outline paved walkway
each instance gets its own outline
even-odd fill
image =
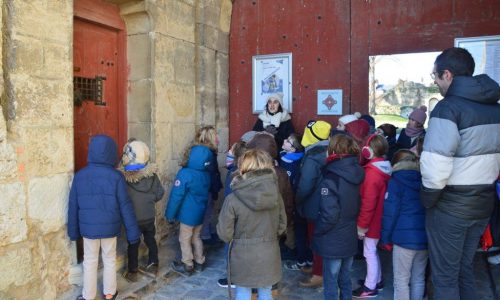
[[[173,300],[197,300],[228,299],[227,289],[217,286],[217,280],[225,275],[225,266],[224,247],[220,246],[207,249],[207,264],[204,271],[188,277],[184,277],[170,271],[169,264],[175,257],[178,242],[174,236],[160,244],[160,270],[159,275],[156,279],[142,274],[139,282],[130,284],[118,273],[118,288],[119,292],[118,299]],[[274,299],[279,300],[300,300],[323,299],[323,288],[312,289],[299,287],[298,282],[306,277],[299,271],[292,271],[283,269],[283,279],[278,286],[278,294]],[[492,266],[490,270],[491,276],[489,276],[484,254],[480,253],[476,254],[475,270],[478,290],[481,300],[495,299],[493,289],[494,285],[491,281],[492,277],[496,281],[497,295],[500,295],[500,266]],[[390,253],[382,251],[381,256],[384,277],[386,286],[376,299],[392,299],[393,290],[392,283],[392,266]],[[364,277],[365,271],[365,263],[361,260],[355,260],[352,269],[353,288],[358,287],[356,280]],[[80,287],[76,287],[60,299],[67,300],[73,299],[82,292]]]

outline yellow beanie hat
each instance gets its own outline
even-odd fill
[[[301,142],[302,146],[307,147],[322,140],[327,140],[330,134],[331,125],[327,122],[320,120],[316,121],[312,120],[313,121],[309,121],[304,131],[303,137]]]

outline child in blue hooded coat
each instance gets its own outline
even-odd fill
[[[89,299],[95,299],[96,295],[98,262],[100,248],[102,253],[103,269],[103,295],[105,299],[115,299],[117,294],[116,271],[116,248],[117,238],[121,233],[121,224],[125,225],[127,237],[130,244],[139,243],[141,233],[138,227],[133,205],[127,193],[127,187],[125,179],[121,172],[115,169],[118,160],[116,143],[107,135],[96,135],[91,138],[88,153],[88,165],[76,173],[70,191],[68,207],[68,221],[67,228],[69,237],[73,241],[83,237],[84,256],[83,267],[83,286],[82,295],[76,298],[80,300]]]
[[[205,212],[209,198],[210,186],[211,182],[210,175],[210,165],[213,160],[213,153],[207,146],[201,145],[194,145],[185,152],[183,163],[181,163],[182,167],[177,174],[170,195],[165,214],[167,221],[172,222],[177,219],[180,223],[179,234],[179,239],[182,255],[182,262],[174,261],[171,267],[176,271],[186,275],[191,275],[195,269],[201,271],[206,258],[203,253],[203,243],[200,237]]]
[[[422,299],[424,295],[425,281],[425,272],[428,259],[427,242],[425,223],[425,210],[420,201],[421,176],[418,159],[414,153],[408,150],[399,150],[394,155],[392,160],[393,172],[388,184],[387,194],[384,204],[382,223],[381,242],[386,249],[390,250],[390,245],[394,244],[393,251],[394,295],[394,299]]]

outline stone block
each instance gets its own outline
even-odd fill
[[[4,117],[3,110],[2,106],[0,106],[0,143],[4,142],[7,138],[7,125],[6,121]],[[3,93],[3,86],[2,84],[0,91],[0,93]]]
[[[180,160],[185,149],[190,142],[194,140],[195,134],[195,127],[194,123],[174,122],[176,123],[171,124],[172,136],[172,155],[174,159]]]
[[[230,0],[221,0],[220,10],[219,27],[221,31],[229,35],[231,22],[232,8],[232,1]]]
[[[0,257],[0,264],[3,268],[0,268],[0,290],[4,290],[11,285],[15,285],[20,286],[25,284],[32,280],[33,280],[33,270],[32,259],[30,249],[25,246],[23,247],[19,246],[9,251],[4,252]]]
[[[47,78],[56,79],[62,79],[70,77],[70,79],[73,75],[73,69],[72,58],[69,57],[72,52],[69,45],[62,45],[51,43],[44,42],[42,50],[43,50],[43,65],[40,76]],[[34,62],[33,58],[31,61]]]
[[[173,149],[175,146],[173,143],[172,137],[174,134],[171,130],[171,123],[156,123],[154,132],[155,134],[155,142],[156,160],[158,167],[164,170],[166,169],[165,162],[171,160],[173,156],[172,153]]]
[[[167,84],[157,86],[158,90],[157,89],[158,94],[155,97],[156,101],[163,104],[156,106],[156,112],[157,116],[156,120],[163,121],[162,116],[169,116],[173,117],[164,121],[169,121],[194,122],[196,112],[195,111],[196,97],[194,84],[189,85],[170,83],[165,83]],[[164,110],[170,110],[168,113]]]
[[[216,51],[205,47],[198,47],[199,55],[198,67],[197,71],[198,75],[197,78],[198,82],[197,83],[199,87],[203,87],[207,89],[216,89]]]
[[[221,10],[220,9],[220,5],[219,0],[215,1],[210,0],[208,1],[201,1],[200,5],[197,8],[197,18],[196,22],[202,24],[208,25],[212,27],[217,28],[219,25],[220,18],[219,20]]]
[[[229,44],[229,34],[221,31],[217,28],[204,24],[198,24],[198,28],[197,32],[199,45],[215,50],[228,54]]]
[[[137,35],[129,36],[127,40],[127,57],[128,63],[131,67],[129,75],[129,80],[133,80],[132,81],[151,77],[151,38],[149,34],[139,34]]]
[[[0,180],[14,177],[18,175],[17,170],[17,160],[15,152],[13,147],[5,141],[3,142],[0,141]]]
[[[229,58],[227,54],[222,54],[224,53],[217,52],[216,57],[215,71],[216,77],[216,82],[217,92],[222,94],[223,93],[228,93],[229,91]]]
[[[195,49],[194,45],[186,42],[181,41],[177,41],[174,46],[175,48],[173,59],[175,81],[179,83],[188,84],[193,84],[195,81]]]
[[[224,127],[220,126],[223,124],[217,124],[216,129],[217,127],[217,132],[219,139],[218,153],[225,153],[230,148],[229,141],[229,128],[228,130],[227,124],[225,124],[226,126]],[[219,167],[223,167],[225,164],[224,165],[224,160],[220,159],[218,160],[219,164]]]
[[[6,7],[10,10],[9,14],[16,17],[11,19],[13,23],[12,26],[14,34],[35,37],[42,40],[49,40],[61,42],[63,44],[69,44],[72,38],[72,21],[73,23],[72,5],[67,3],[63,6],[55,7],[54,5],[50,6],[46,6],[46,1],[14,1]],[[52,1],[55,2],[68,2],[66,1]],[[55,8],[57,10],[51,10]]]
[[[215,125],[216,121],[215,93],[215,89],[203,89],[198,90],[197,95],[198,102],[197,105],[197,112],[198,124],[209,125]]]
[[[0,215],[0,246],[4,246],[10,244],[26,240],[27,236],[26,210],[25,201],[25,192],[22,184],[18,182],[16,183],[4,183],[0,184],[0,193],[2,199],[0,202],[0,211],[2,212]],[[6,265],[0,264],[4,271]]]
[[[30,179],[28,190],[28,215],[33,223],[42,234],[46,234],[50,232],[54,232],[61,229],[66,224],[67,218],[67,209],[70,184],[70,176],[67,174],[57,174],[49,177],[35,177]]]
[[[142,79],[144,80],[133,81],[129,83],[128,95],[127,102],[127,113],[128,121],[132,123],[143,122],[151,122],[152,104],[152,81],[149,79]]]
[[[150,32],[152,28],[151,21],[149,15],[144,11],[139,12],[135,12],[130,14],[122,15],[126,24],[127,30],[127,34],[130,36],[140,34],[146,34]]]
[[[11,51],[10,56],[7,60],[9,66],[13,72],[20,73],[41,75],[43,68],[43,44],[40,40],[28,37],[24,37],[20,36],[18,39],[14,40],[12,46],[9,50]]]
[[[26,174],[32,176],[40,176],[72,172],[74,167],[74,155],[73,150],[74,146],[73,135],[73,127],[61,128],[32,128],[22,129],[21,133],[25,142],[25,152],[26,156],[25,160]]]
[[[21,74],[11,74],[11,80],[13,96],[16,118],[19,125],[36,126],[73,126],[73,111],[72,78],[68,77],[60,80],[55,80],[36,78]]]
[[[195,34],[194,36],[195,26],[194,9],[192,5],[177,1],[166,1],[165,9],[159,8],[151,12],[154,20],[154,30],[162,34],[193,43],[195,42]]]

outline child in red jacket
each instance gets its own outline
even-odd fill
[[[378,289],[383,287],[380,260],[377,251],[377,244],[380,238],[381,228],[381,221],[383,213],[383,204],[388,183],[391,173],[391,167],[390,162],[385,160],[384,157],[388,150],[388,144],[385,138],[380,135],[375,134],[368,137],[367,141],[361,152],[362,159],[368,161],[364,166],[365,174],[365,178],[361,188],[361,207],[357,222],[358,230],[358,238],[363,240],[363,254],[366,259],[367,267],[367,274],[363,285],[359,288],[353,291],[353,297],[358,298],[364,298],[373,297],[378,294]]]

